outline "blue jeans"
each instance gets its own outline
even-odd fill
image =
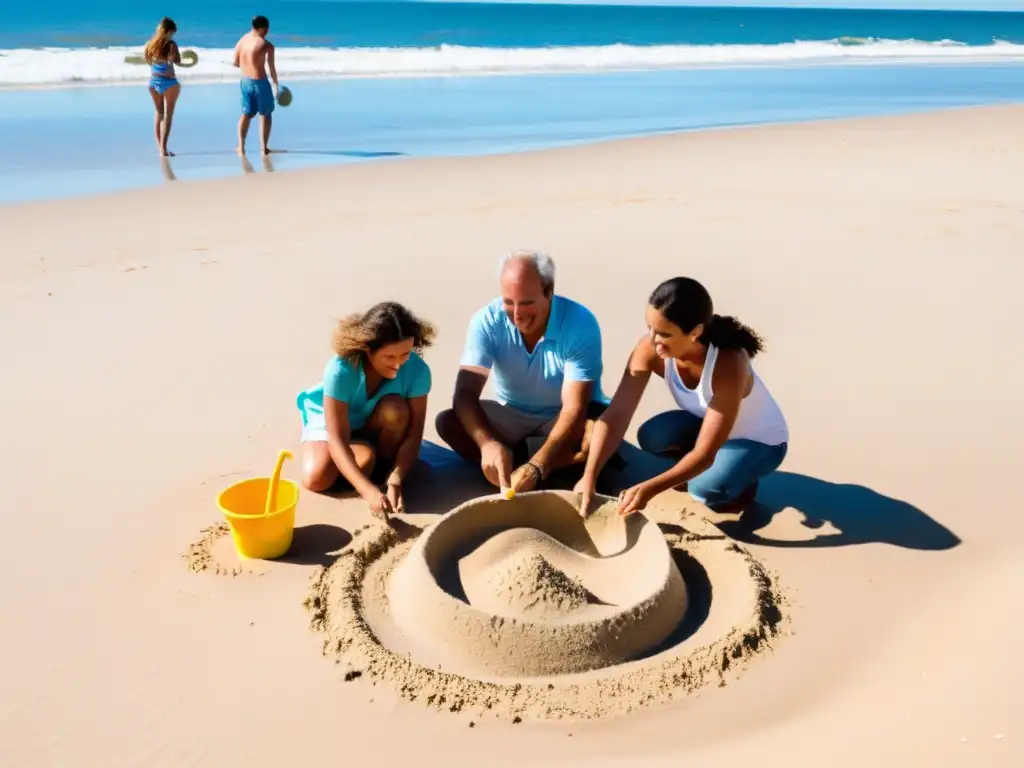
[[[717,453],[711,467],[687,482],[687,489],[690,495],[710,508],[734,500],[761,478],[769,474],[782,464],[788,449],[788,444],[770,445],[746,439],[732,439],[726,441]],[[652,417],[638,429],[638,443],[642,450],[655,454],[681,456],[694,448],[703,420],[685,410],[672,410]]]

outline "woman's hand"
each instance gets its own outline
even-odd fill
[[[375,487],[372,492],[368,492],[362,496],[370,508],[371,514],[385,523],[389,522],[389,516],[394,510],[388,495]]]
[[[574,487],[574,493],[578,494],[579,498],[579,513],[581,517],[586,518],[590,512],[590,507],[595,490],[595,483],[585,473]]]
[[[646,483],[640,483],[627,489],[620,494],[619,499],[618,513],[623,516],[627,516],[634,513],[642,511],[655,494],[654,490]]]
[[[386,494],[391,507],[394,513],[400,513],[404,512],[404,499],[401,481],[393,478],[388,480]]]

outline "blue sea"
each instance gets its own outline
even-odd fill
[[[764,123],[895,113],[1024,100],[1024,13],[426,2],[382,0],[263,0],[255,5],[234,0],[98,0],[94,2],[2,0],[0,16],[0,202],[98,193],[182,180],[388,158],[509,152],[655,133]],[[237,71],[230,66],[231,49],[255,12],[269,16],[281,79],[295,94],[293,105],[276,110],[272,145],[281,151],[264,164],[257,156],[254,130],[250,136],[251,163],[232,154],[239,103]],[[177,21],[179,44],[200,54],[198,66],[178,71],[183,86],[170,144],[177,156],[162,164],[156,156],[146,67],[126,63],[124,57],[137,54],[163,14]]]

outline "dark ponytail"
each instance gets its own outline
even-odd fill
[[[763,340],[755,331],[732,316],[721,316],[714,313],[711,320],[706,326],[700,341],[706,345],[712,344],[719,349],[744,349],[751,358],[755,357],[763,348]]]
[[[706,289],[698,282],[690,278],[678,277],[663,281],[651,294],[648,304],[677,326],[685,333],[689,333],[698,325],[703,324],[704,328],[700,340],[704,345],[713,345],[719,349],[744,349],[752,359],[763,349],[763,341],[757,333],[734,317],[715,314],[711,298]]]

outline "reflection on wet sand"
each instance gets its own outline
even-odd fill
[[[175,181],[176,177],[172,168],[169,157],[160,157],[161,171],[166,181]]]

